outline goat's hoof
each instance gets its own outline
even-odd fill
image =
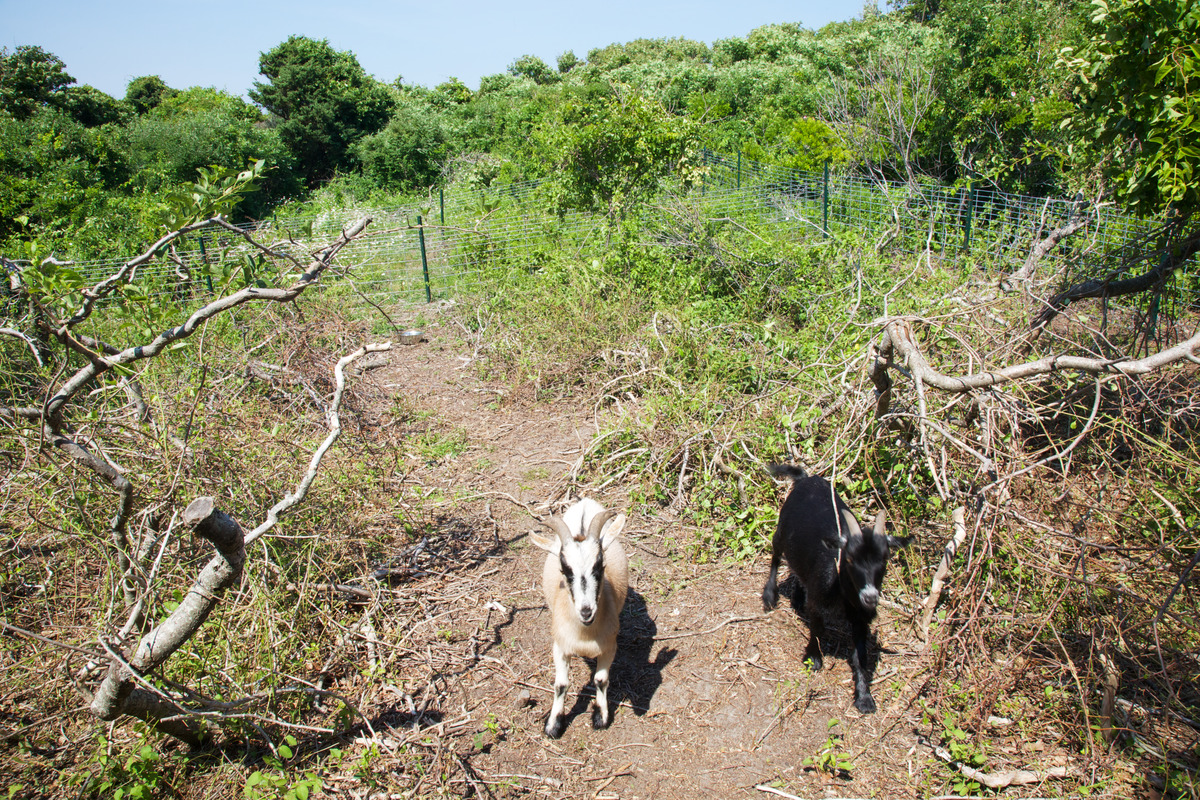
[[[855,706],[858,711],[864,714],[868,714],[875,713],[877,709],[876,704],[871,695],[867,694],[856,699]]]
[[[551,739],[559,739],[565,730],[565,719],[560,717],[556,720],[547,721],[544,731],[546,736]]]
[[[606,720],[599,708],[594,708],[592,715],[592,724],[593,728],[598,730],[607,728],[612,720]]]
[[[778,600],[777,593],[773,591],[769,592],[764,590],[762,597],[764,612],[770,612],[777,606]]]

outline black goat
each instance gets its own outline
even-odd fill
[[[778,604],[777,577],[781,558],[785,558],[800,584],[793,593],[792,605],[799,612],[801,587],[807,602],[810,636],[805,655],[815,671],[822,667],[820,639],[824,637],[826,614],[839,611],[851,625],[855,649],[850,659],[855,681],[855,706],[861,713],[873,713],[876,709],[867,672],[867,641],[870,625],[876,616],[882,583],[891,549],[908,545],[909,538],[900,539],[884,534],[885,514],[880,510],[872,531],[863,531],[847,507],[824,478],[807,475],[802,469],[788,465],[770,465],[773,476],[793,479],[793,486],[781,509],[777,529],[773,539],[770,572],[762,594],[764,610],[769,611]]]

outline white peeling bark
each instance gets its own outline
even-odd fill
[[[114,655],[106,676],[92,699],[89,711],[102,720],[114,720],[122,714],[131,713],[157,725],[166,711],[168,717],[184,713],[169,698],[151,692],[138,678],[160,666],[199,630],[219,601],[222,594],[239,580],[246,557],[243,532],[237,522],[215,507],[212,497],[202,497],[193,501],[184,512],[183,521],[197,535],[210,541],[217,551],[178,606],[166,619],[143,637],[133,655],[127,662]],[[202,739],[202,725],[188,725],[185,719],[175,718],[176,727],[195,728],[195,738]],[[193,738],[171,731],[175,735],[189,742]]]

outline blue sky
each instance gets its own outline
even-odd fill
[[[519,56],[532,53],[554,67],[559,54],[571,49],[582,59],[593,48],[640,38],[683,37],[711,44],[717,39],[739,36],[767,23],[796,22],[814,30],[829,22],[861,17],[864,0],[692,0],[594,0],[580,3],[470,0],[419,2],[279,0],[215,0],[183,2],[171,0],[0,0],[0,46],[37,45],[63,59],[70,76],[120,98],[132,77],[159,74],[171,87],[210,86],[243,95],[258,78],[258,56],[293,34],[328,40],[335,49],[352,51],[367,72],[388,83],[401,75],[406,83],[432,87],[454,75],[474,90],[481,76],[502,72]]]

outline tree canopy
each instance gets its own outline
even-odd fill
[[[1200,205],[1200,4],[1187,0],[1092,0],[1093,13],[1082,46],[1064,48],[1063,61],[1076,77],[1071,90],[1078,112],[1068,120],[1069,129],[1076,134],[1071,143],[1083,161],[1100,165],[1115,195],[1145,211],[1169,210],[1182,215],[1192,214]]]
[[[257,82],[249,92],[250,97],[279,120],[279,134],[310,186],[351,165],[351,147],[358,139],[384,128],[395,104],[387,88],[366,74],[352,52],[334,50],[326,40],[315,40],[300,36],[293,36],[261,56],[259,65],[268,82]]]
[[[95,134],[82,152],[73,133],[58,143],[109,176],[133,176],[128,183],[100,182],[101,192],[146,192],[192,178],[198,167],[244,168],[251,159],[268,159],[261,198],[242,207],[263,214],[271,198],[294,197],[340,175],[385,192],[405,192],[451,177],[455,164],[495,162],[513,179],[553,177],[567,205],[614,211],[634,186],[670,172],[680,161],[679,140],[782,165],[817,169],[827,159],[879,175],[987,184],[1006,191],[1040,195],[1105,192],[1144,211],[1188,212],[1197,204],[1197,74],[1200,8],[1188,0],[964,0],[927,0],[813,30],[786,21],[708,43],[681,38],[637,39],[590,50],[585,59],[564,51],[554,66],[529,53],[472,87],[453,77],[432,88],[376,81],[353,55],[324,41],[294,35],[260,55],[261,79],[247,93],[259,108],[214,90],[172,88],[155,74],[133,78],[120,100],[75,82],[60,59],[35,45],[0,51],[0,107],[14,141],[34,142],[35,131],[76,129],[44,115],[60,114]],[[45,181],[66,166],[9,153],[5,186],[66,186]],[[20,216],[31,193],[17,188],[6,203]],[[39,227],[66,217],[36,213]]]
[[[28,119],[41,107],[57,105],[61,102],[65,88],[76,82],[66,71],[64,61],[36,46],[20,45],[10,54],[6,48],[0,48],[0,107],[18,119]]]

